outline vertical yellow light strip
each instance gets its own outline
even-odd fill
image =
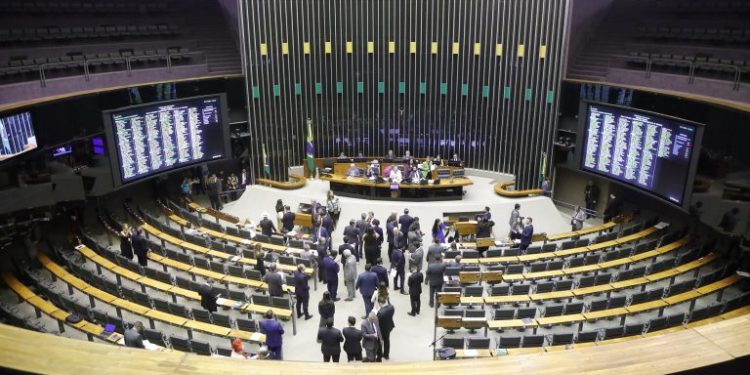
[[[351,41],[347,41],[346,44],[346,53],[348,54],[352,54],[353,52],[353,42]]]
[[[283,55],[287,55],[289,53],[289,49],[288,42],[282,42],[281,47],[281,51]]]
[[[327,54],[331,54],[332,50],[332,46],[330,41],[326,41],[324,44],[324,52]]]
[[[303,53],[306,54],[310,54],[311,52],[310,43],[308,42],[303,42]]]
[[[503,54],[503,44],[499,43],[497,44],[496,45],[495,52],[496,56],[501,57]]]
[[[522,58],[525,56],[525,45],[523,44],[519,44],[517,48],[517,57]]]
[[[391,54],[395,54],[396,50],[396,45],[395,41],[389,41],[388,46],[388,52]]]
[[[261,43],[260,46],[260,55],[262,56],[266,56],[267,54],[267,44],[265,43]]]
[[[481,43],[477,42],[475,43],[474,44],[474,55],[479,56],[481,53]]]
[[[452,47],[452,53],[455,55],[459,55],[460,51],[460,43],[458,42],[453,42]]]
[[[367,45],[367,49],[369,54],[373,54],[375,51],[375,43],[372,41],[368,41]]]
[[[539,55],[539,59],[545,59],[547,55],[547,46],[543,44],[541,46],[540,44]]]
[[[416,54],[417,52],[417,42],[411,41],[410,44],[410,53],[412,54]]]
[[[431,53],[434,54],[438,54],[438,42],[433,42],[435,41],[431,42]]]

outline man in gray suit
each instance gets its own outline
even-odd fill
[[[439,239],[435,238],[437,239],[433,239],[433,243],[428,247],[428,250],[426,256],[428,266],[431,264],[436,262],[437,257],[442,255],[442,247],[439,241]]]
[[[426,278],[429,284],[430,292],[429,306],[434,308],[434,302],[436,293],[442,291],[442,288],[444,280],[443,279],[446,266],[442,261],[442,257],[438,256],[433,264],[429,264],[426,273]]]
[[[414,243],[414,248],[410,249],[409,262],[409,268],[415,268],[419,272],[421,272],[424,259],[424,251],[422,246],[420,242]]]
[[[359,233],[359,239],[360,247],[362,250],[362,238],[370,226],[367,221],[367,214],[365,213],[361,213],[361,219],[356,222],[356,227]]]
[[[516,203],[513,210],[512,211],[509,219],[509,223],[510,231],[513,231],[517,224],[520,216],[520,204]]]
[[[365,351],[366,356],[363,362],[373,362],[382,355],[382,345],[381,347],[382,335],[378,321],[377,314],[372,310],[368,315],[366,320],[362,322],[361,327],[363,338],[362,345]]]
[[[276,263],[272,263],[268,266],[268,270],[262,281],[266,283],[268,288],[269,295],[273,297],[283,297],[283,289],[284,281],[282,276],[277,270]]]
[[[355,257],[354,257],[349,249],[345,249],[343,252],[344,260],[344,268],[343,272],[344,276],[344,282],[347,289],[347,296],[344,301],[352,301],[355,297],[355,286],[357,275],[357,262]]]
[[[143,341],[142,333],[144,328],[142,323],[139,321],[135,321],[130,329],[125,330],[124,335],[124,342],[126,347],[141,348],[145,348]]]

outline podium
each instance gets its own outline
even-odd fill
[[[495,241],[494,238],[486,237],[488,238],[477,238],[476,241],[476,248],[487,248],[491,247],[495,245]]]

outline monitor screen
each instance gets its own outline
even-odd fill
[[[70,145],[65,145],[63,146],[57,147],[52,150],[52,157],[57,157],[70,154],[72,153],[72,146]]]
[[[691,182],[697,155],[697,143],[702,127],[698,124],[667,116],[629,108],[595,103],[584,103],[585,107],[584,112],[580,166],[584,171],[595,173],[644,190],[660,197],[675,205],[681,206],[685,205],[686,186]]]
[[[224,94],[189,98],[129,107],[105,112],[105,130],[110,141],[110,151],[116,184],[125,184],[162,173],[203,162],[221,159],[227,156],[229,151],[228,125],[225,124],[226,114]]]
[[[37,148],[37,142],[30,112],[15,113],[17,114],[0,115],[0,161],[3,161]]]
[[[101,137],[94,137],[91,139],[92,151],[94,155],[104,155],[105,153],[104,143],[104,139]]]

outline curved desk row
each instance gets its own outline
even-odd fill
[[[256,182],[260,184],[280,189],[287,190],[299,189],[305,186],[307,180],[305,176],[290,174],[289,177],[291,181],[284,182],[276,181],[268,179],[260,178],[256,179]]]
[[[509,182],[499,183],[494,185],[494,189],[495,193],[501,196],[505,197],[516,198],[534,196],[542,195],[543,191],[540,189],[513,190],[506,189],[510,186],[515,185],[514,181]]]
[[[382,200],[432,201],[441,200],[460,200],[463,196],[463,187],[474,184],[469,178],[458,178],[441,180],[436,184],[416,184],[404,183],[393,185],[388,182],[377,182],[361,177],[346,177],[341,175],[321,176],[321,180],[329,181],[331,190],[341,196],[369,199]]]

